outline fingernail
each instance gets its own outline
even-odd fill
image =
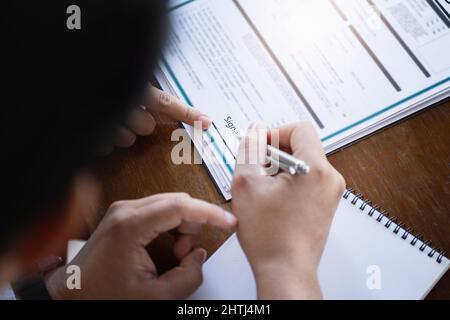
[[[212,124],[212,120],[207,116],[205,115],[203,115],[199,117],[199,121],[203,122],[202,123],[202,127],[205,129],[208,129]]]
[[[228,223],[233,224],[235,224],[237,221],[237,219],[235,215],[225,210],[223,210],[225,219],[226,219]]]
[[[202,264],[206,261],[207,257],[207,251],[205,249],[201,248],[200,248],[196,250],[196,257],[197,261],[198,261]]]

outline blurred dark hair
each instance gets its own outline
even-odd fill
[[[64,1],[8,0],[1,3],[2,50],[4,55],[0,71],[4,88],[1,98],[1,142],[2,151],[1,164],[3,189],[0,213],[0,251],[6,249],[27,225],[39,218],[38,214],[47,206],[64,197],[76,172],[81,168],[93,162],[99,149],[100,144],[106,140],[131,106],[137,106],[141,100],[151,75],[162,43],[165,26],[165,0],[108,0]],[[66,12],[68,5],[78,5],[81,10],[81,30],[69,30],[65,23],[69,16]]]

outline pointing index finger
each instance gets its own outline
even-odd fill
[[[154,111],[163,113],[178,121],[180,121],[192,126],[194,126],[194,123],[198,121],[202,122],[202,128],[207,129],[211,126],[212,122],[210,118],[193,107],[187,105],[182,102],[177,98],[173,96],[168,93],[154,87],[150,87],[149,92],[150,90],[149,96],[147,100],[146,106],[150,109]]]

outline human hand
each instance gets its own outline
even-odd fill
[[[138,136],[148,136],[153,133],[156,125],[156,121],[150,112],[154,112],[164,114],[177,121],[183,122],[194,127],[194,122],[201,122],[203,129],[207,129],[211,126],[212,122],[210,118],[196,109],[185,104],[178,99],[163,91],[149,85],[149,92],[145,102],[142,106],[134,107],[129,114],[123,125],[118,128],[113,138],[113,142],[102,147],[101,154],[108,154],[112,152],[114,147],[127,148],[134,144]]]
[[[79,266],[81,271],[81,290],[70,290],[66,287],[67,275],[63,266],[47,278],[47,286],[53,299],[185,299],[198,288],[202,280],[201,266],[206,259],[207,254],[204,249],[194,247],[194,239],[204,223],[222,228],[233,228],[237,221],[234,216],[217,206],[192,198],[185,194],[161,194],[134,201],[123,201],[113,204],[98,228],[71,264]],[[180,233],[174,246],[174,254],[180,261],[180,265],[162,275],[158,274],[154,264],[145,247],[162,233],[175,229]]]
[[[345,187],[344,179],[327,161],[319,139],[312,125],[305,123],[297,123],[280,128],[279,131],[273,130],[268,134],[266,129],[257,125],[250,126],[248,136],[241,142],[232,189],[233,199],[232,208],[239,221],[237,233],[240,242],[249,260],[256,278],[259,298],[285,298],[289,299],[320,298],[321,294],[317,279],[317,270],[330,228],[333,216]],[[279,135],[280,148],[286,149],[296,157],[305,161],[311,168],[310,174],[293,176],[287,173],[280,173],[275,176],[261,175],[266,152],[267,138],[274,140]],[[254,164],[247,163],[248,153],[256,151],[257,155],[252,157],[256,160]]]

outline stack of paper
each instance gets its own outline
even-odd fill
[[[450,44],[450,4],[443,0],[250,0],[192,0],[188,1],[171,1],[170,15],[173,26],[157,75],[162,87],[213,118],[215,127],[194,143],[200,151],[209,150],[204,159],[215,181],[226,198],[230,198],[230,185],[236,153],[236,137],[252,122],[258,121],[272,127],[303,120],[309,121],[315,125],[327,152],[331,152],[443,99],[450,95],[450,60],[447,55]]]

